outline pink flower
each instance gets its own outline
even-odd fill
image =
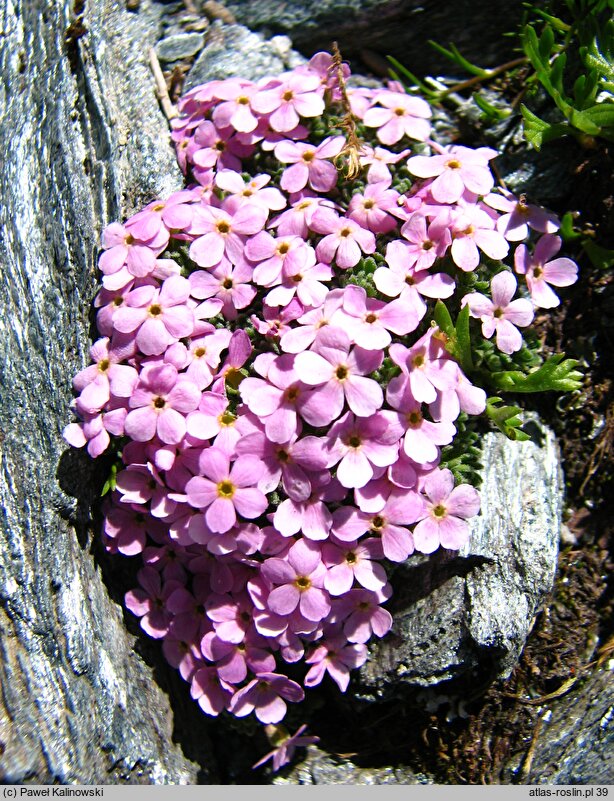
[[[469,529],[465,520],[478,514],[480,507],[479,492],[465,483],[454,488],[454,477],[449,469],[435,469],[423,482],[424,491],[428,498],[425,516],[417,523],[413,533],[416,549],[423,553],[431,553],[440,546],[458,551],[467,541],[469,536]]]
[[[398,422],[405,431],[403,442],[403,449],[406,455],[418,463],[427,464],[435,462],[439,457],[440,452],[438,446],[446,445],[451,442],[456,432],[456,428],[450,421],[432,422],[425,418],[422,409],[422,404],[413,398],[410,391],[399,398],[388,398],[389,404],[398,411]]]
[[[283,334],[280,343],[283,351],[295,354],[307,349],[314,342],[319,331],[324,327],[330,324],[333,314],[341,307],[344,296],[344,290],[340,289],[330,290],[326,297],[323,305],[307,312],[298,317],[299,326],[291,329]]]
[[[109,347],[110,340],[106,337],[96,341],[90,350],[90,355],[94,363],[77,374],[73,380],[73,385],[76,391],[81,393],[77,402],[77,409],[82,413],[91,414],[100,411],[110,399],[111,394],[117,398],[129,398],[139,377],[134,368],[120,363],[125,356],[121,351],[113,347]]]
[[[291,269],[296,263],[299,267],[305,263],[306,256],[314,250],[299,236],[288,236],[275,238],[267,232],[262,231],[248,241],[245,248],[245,256],[252,262],[258,263],[253,272],[254,282],[260,285],[269,287],[279,283],[283,268]]]
[[[494,224],[492,218],[482,209],[477,206],[467,205],[459,208],[457,213],[453,214],[452,225],[452,240],[451,253],[454,263],[464,271],[472,271],[478,266],[480,259],[478,248],[492,259],[499,260],[504,259],[509,250],[509,245],[504,236],[493,228]]]
[[[206,449],[200,456],[199,465],[201,474],[190,479],[185,488],[187,499],[191,506],[198,509],[206,509],[205,520],[211,531],[223,533],[230,530],[235,524],[237,519],[237,511],[243,518],[254,519],[260,516],[269,505],[265,495],[255,487],[258,471],[258,460],[247,456],[239,457],[230,469],[230,459],[226,453],[216,447]]]
[[[83,422],[68,424],[63,431],[63,437],[72,447],[80,448],[87,445],[87,452],[93,458],[100,456],[108,447],[110,443],[110,435],[117,436],[123,436],[127,411],[124,405],[97,413],[83,415]]]
[[[560,237],[547,234],[538,240],[532,256],[525,244],[517,247],[514,256],[515,269],[517,273],[525,275],[528,288],[535,306],[542,308],[553,308],[559,305],[560,301],[550,285],[561,287],[569,286],[577,280],[578,265],[569,258],[551,259],[559,250],[561,245]]]
[[[342,507],[334,513],[333,530],[335,537],[344,542],[352,542],[367,532],[381,537],[381,546],[385,557],[395,562],[404,562],[414,550],[413,538],[407,526],[419,520],[424,508],[424,503],[416,492],[408,491],[401,494],[390,495],[382,509],[375,514],[361,512],[352,507]],[[368,589],[377,589],[372,586]]]
[[[497,187],[498,193],[491,193],[484,197],[484,202],[492,208],[505,212],[497,221],[497,230],[503,234],[508,241],[516,242],[526,239],[529,235],[529,229],[531,228],[542,233],[553,234],[559,229],[560,225],[558,218],[541,207],[526,203],[523,195],[519,198],[515,197],[510,191]]]
[[[248,133],[254,130],[258,124],[258,119],[251,110],[251,101],[255,94],[257,88],[251,82],[237,79],[229,79],[221,82],[216,86],[215,92],[217,99],[224,101],[216,106],[213,112],[213,121],[218,128],[233,127],[236,131]]]
[[[312,229],[318,233],[327,234],[318,244],[316,248],[316,255],[319,260],[330,264],[335,260],[338,267],[344,269],[355,266],[360,260],[362,252],[369,254],[375,251],[375,237],[373,233],[363,228],[357,223],[344,217],[339,216],[331,209],[321,208],[314,214],[311,224]]]
[[[145,367],[142,371],[139,382],[130,399],[130,410],[125,421],[125,433],[137,442],[147,442],[157,435],[165,444],[177,444],[182,440],[186,432],[186,424],[184,415],[197,408],[200,398],[200,391],[187,377],[178,375],[177,369],[170,364]]]
[[[407,391],[415,401],[429,403],[435,402],[438,392],[450,389],[456,382],[456,375],[452,376],[450,371],[453,364],[447,352],[438,339],[433,336],[432,328],[411,347],[407,348],[399,343],[395,343],[390,347],[389,355],[393,362],[401,367],[402,375],[390,381],[387,390],[387,399],[389,403],[396,403]]]
[[[116,312],[113,322],[116,329],[124,334],[135,333],[137,347],[146,355],[158,355],[164,352],[167,347],[180,339],[191,335],[194,328],[194,314],[186,304],[190,291],[190,283],[183,277],[176,275],[165,280],[159,291],[151,286],[145,286],[132,290],[126,297],[124,305]]]
[[[384,108],[372,107],[365,113],[363,121],[366,126],[378,128],[377,137],[384,145],[393,145],[405,136],[420,141],[425,141],[430,133],[430,125],[426,120],[432,116],[430,106],[423,99],[387,90],[381,90],[375,94],[375,100]]]
[[[309,387],[300,381],[294,369],[295,356],[284,354],[270,363],[265,380],[249,377],[242,381],[240,387],[241,397],[248,408],[264,422],[266,436],[274,443],[287,443],[298,431],[298,416],[308,396]]]
[[[517,288],[517,283],[513,273],[504,270],[493,278],[491,284],[491,290],[492,300],[478,293],[470,293],[463,298],[463,304],[468,304],[472,316],[481,320],[483,336],[488,339],[496,332],[496,339],[497,347],[503,352],[509,354],[516,352],[522,347],[522,335],[515,326],[527,327],[534,317],[532,302],[525,299],[512,300]]]
[[[367,179],[370,183],[375,183],[392,180],[392,175],[387,165],[397,163],[407,156],[410,151],[405,150],[400,153],[394,153],[386,149],[378,147],[374,148],[365,146],[361,152],[360,159],[361,166],[368,166]]]
[[[303,736],[303,733],[306,729],[307,725],[303,724],[291,737],[283,727],[276,727],[275,734],[272,744],[276,744],[276,747],[251,767],[254,769],[261,766],[271,758],[273,761],[273,770],[278,771],[282,767],[290,762],[297,747],[305,746],[317,743],[320,738],[316,736]],[[280,739],[280,730],[282,730],[282,735]]]
[[[274,557],[266,560],[262,566],[262,574],[274,587],[269,594],[267,605],[275,614],[288,615],[298,608],[304,617],[315,622],[322,620],[330,611],[329,595],[323,588],[327,570],[322,562],[320,548],[314,543],[301,538],[290,548],[285,558]]]
[[[329,471],[323,471],[310,477],[312,491],[310,496],[307,500],[299,502],[289,498],[283,501],[277,508],[273,517],[273,524],[276,530],[284,537],[292,537],[300,531],[304,537],[316,541],[321,541],[327,539],[332,525],[332,515],[327,506],[327,502],[342,500],[345,496],[345,489],[335,480],[331,480]]]
[[[191,339],[188,346],[189,354],[189,361],[186,371],[187,376],[202,390],[209,386],[213,378],[215,369],[219,366],[221,359],[221,352],[227,348],[232,334],[226,329],[213,329]]]
[[[210,206],[201,206],[196,209],[190,233],[196,236],[189,249],[190,258],[203,268],[209,268],[220,264],[224,255],[235,264],[241,260],[247,237],[257,233],[263,229],[267,218],[267,210],[256,204],[249,203],[240,207],[233,213]]]
[[[143,241],[149,241],[154,240],[161,245],[165,237],[168,243],[171,228],[177,231],[185,229],[191,224],[193,213],[193,203],[198,199],[192,190],[182,190],[172,193],[166,201],[158,200],[151,203],[128,220],[125,227],[134,238]]]
[[[281,284],[272,289],[266,297],[266,303],[272,306],[287,306],[295,296],[306,307],[319,307],[324,302],[329,290],[323,282],[332,280],[332,268],[328,265],[316,262],[315,254],[312,248],[300,248],[292,260],[286,260],[282,269]]]
[[[371,183],[365,188],[364,195],[358,194],[353,195],[347,210],[348,217],[356,221],[363,227],[375,233],[388,233],[396,227],[397,221],[392,215],[399,210],[398,204],[399,192],[389,188],[389,180],[379,183]]]
[[[283,444],[274,443],[268,440],[263,432],[255,432],[241,438],[236,447],[236,453],[257,456],[261,461],[261,471],[258,481],[258,487],[265,493],[275,491],[281,478],[283,488],[288,497],[298,501],[305,501],[310,497],[312,490],[309,475],[326,467],[326,458],[318,438],[310,436],[299,439],[295,437]]]
[[[392,627],[392,617],[389,612],[381,607],[379,603],[389,596],[389,592],[384,597],[368,590],[360,589],[352,589],[348,593],[334,601],[333,617],[337,621],[343,620],[343,631],[349,642],[363,644],[367,642],[373,634],[382,638]]]
[[[408,241],[407,252],[411,258],[416,271],[426,270],[432,266],[437,258],[443,258],[452,240],[449,228],[445,221],[436,219],[427,227],[427,218],[422,214],[416,211],[403,225],[401,229],[402,236]]]
[[[156,526],[161,526],[160,521],[122,505],[114,503],[105,511],[104,531],[105,537],[109,538],[108,546],[113,545],[109,549],[128,556],[133,556],[143,552],[147,539],[147,534],[156,530]]]
[[[229,130],[220,131],[212,122],[206,120],[201,122],[196,130],[192,144],[188,149],[188,157],[195,164],[194,172],[197,180],[204,176],[210,177],[207,172],[212,168],[227,168],[241,173],[241,159],[248,157],[253,152],[253,147],[244,143],[238,135]]]
[[[332,316],[331,325],[342,328],[355,344],[367,350],[380,350],[386,348],[392,340],[389,330],[400,336],[404,336],[417,328],[425,309],[416,311],[416,304],[406,291],[398,300],[390,302],[379,301],[373,298],[367,298],[366,291],[361,287],[350,285],[344,289],[343,306]]]
[[[243,688],[236,692],[229,707],[229,711],[237,717],[243,717],[254,711],[257,718],[263,723],[278,723],[285,715],[288,707],[283,699],[295,703],[302,701],[304,697],[304,692],[299,684],[280,674],[265,672],[259,674]]]
[[[134,277],[143,277],[149,275],[154,271],[156,264],[156,258],[164,249],[168,240],[168,233],[165,229],[149,240],[142,240],[135,237],[123,226],[118,223],[112,223],[104,231],[102,237],[102,246],[105,251],[99,259],[99,269],[107,276],[120,272],[125,265],[127,269],[127,275],[124,283],[110,288],[119,289]]]
[[[304,661],[312,666],[305,676],[304,683],[306,687],[318,686],[327,672],[338,686],[341,691],[345,692],[349,684],[350,670],[357,668],[364,664],[367,659],[367,647],[363,644],[349,644],[344,634],[335,634],[320,640],[315,648]]]
[[[388,243],[385,256],[387,267],[378,267],[373,276],[374,284],[381,293],[390,297],[400,297],[400,301],[392,307],[398,308],[408,322],[415,329],[426,313],[427,307],[423,297],[432,298],[446,298],[452,295],[456,285],[453,278],[444,273],[429,274],[426,270],[418,270],[415,257],[408,245],[399,239]]]
[[[253,270],[244,260],[235,266],[224,257],[219,265],[207,271],[196,271],[189,276],[192,297],[203,299],[214,297],[222,301],[222,314],[228,319],[233,320],[237,318],[239,310],[246,308],[255,297],[257,290],[251,283]]]
[[[197,701],[204,712],[212,716],[217,716],[225,709],[229,708],[236,687],[220,677],[218,671],[215,667],[201,667],[194,674],[192,678],[191,695]]]
[[[144,631],[153,638],[160,639],[167,634],[172,619],[172,615],[167,607],[168,598],[174,591],[182,586],[178,581],[170,580],[163,583],[160,574],[153,568],[146,566],[138,572],[137,577],[141,587],[128,592],[125,597],[126,607],[136,616],[141,618],[140,624]]]
[[[275,156],[281,163],[293,165],[283,171],[280,183],[281,188],[288,192],[299,192],[308,184],[315,192],[328,192],[336,185],[338,174],[337,168],[328,160],[338,155],[345,143],[344,136],[326,138],[320,145],[316,146],[306,143],[295,143],[288,140],[280,142],[275,148]]]
[[[252,99],[252,108],[261,114],[270,114],[269,124],[274,131],[281,132],[289,132],[298,126],[301,116],[309,118],[320,116],[324,110],[324,101],[322,97],[323,88],[317,75],[288,73],[271,88],[259,91]]]
[[[286,207],[286,200],[283,194],[276,188],[267,186],[271,179],[269,175],[258,175],[252,179],[244,180],[240,174],[231,170],[222,170],[216,173],[215,182],[217,186],[231,195],[224,202],[224,206],[231,214],[240,207],[248,203],[259,205],[266,209],[278,211]]]
[[[305,190],[290,197],[291,207],[273,220],[270,224],[270,228],[276,228],[279,236],[298,236],[306,240],[308,236],[314,214],[321,207],[334,207],[332,201]]]
[[[345,488],[364,487],[374,475],[374,466],[382,467],[391,465],[397,459],[399,438],[396,431],[390,429],[390,422],[383,412],[368,418],[357,418],[348,412],[332,426],[328,434],[325,448],[328,459],[326,466],[331,467],[337,464],[336,477]]]
[[[485,147],[474,149],[458,146],[447,146],[440,155],[428,156],[413,156],[407,162],[407,168],[412,174],[422,178],[435,178],[429,189],[434,199],[440,203],[454,203],[460,199],[466,189],[477,195],[485,195],[493,188],[494,180],[487,162],[498,155],[496,151]]]
[[[302,382],[315,388],[310,397],[300,409],[301,416],[314,426],[327,425],[339,416],[346,400],[351,410],[358,416],[369,417],[380,408],[383,402],[383,393],[378,383],[364,375],[378,369],[384,355],[379,351],[370,351],[357,347],[350,351],[351,345],[349,338],[343,330],[330,326],[321,329],[312,350],[296,355],[294,366],[297,375]]]
[[[234,684],[241,682],[246,678],[248,669],[255,673],[260,673],[275,670],[275,657],[266,649],[267,641],[257,634],[252,634],[249,639],[244,642],[236,644],[223,641],[215,632],[209,632],[202,639],[201,648],[203,656],[210,661],[215,662],[220,678]]]
[[[387,584],[387,576],[384,568],[377,560],[382,559],[383,553],[380,540],[372,537],[359,543],[355,541],[336,544],[332,542],[324,544],[322,548],[323,562],[329,568],[325,580],[325,587],[332,596],[341,596],[350,590],[355,580],[364,588],[376,591],[380,590]]]

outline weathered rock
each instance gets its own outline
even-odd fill
[[[425,44],[430,38],[445,46],[451,42],[457,45],[466,57],[481,65],[494,66],[514,56],[511,40],[502,39],[503,34],[512,30],[520,23],[522,7],[496,0],[488,5],[488,10],[481,4],[465,0],[459,2],[421,3],[416,0],[291,0],[281,3],[270,0],[229,0],[226,5],[240,23],[268,34],[281,33],[289,35],[298,49],[310,55],[320,49],[329,50],[333,40],[337,40],[345,57],[357,57],[363,49],[372,49],[382,54],[395,56],[413,72],[423,74],[442,69],[448,74],[453,65]]]
[[[432,780],[428,777],[421,773],[415,773],[409,769],[404,767],[361,768],[355,765],[351,761],[332,757],[314,746],[310,746],[304,761],[289,769],[281,775],[273,780],[274,785],[336,785],[340,784],[355,785],[421,785],[432,784]]]
[[[179,33],[168,36],[158,42],[156,46],[156,50],[159,60],[164,63],[171,63],[195,55],[203,48],[204,42],[204,34],[194,32],[192,33]]]
[[[590,784],[601,785],[614,783],[614,684],[611,663],[609,669],[603,668],[591,674],[580,686],[552,705],[552,714],[544,712],[540,729],[537,734],[530,768],[526,780],[526,784]]]
[[[266,40],[261,34],[255,33],[240,25],[225,25],[217,19],[205,33],[205,48],[189,72],[185,84],[186,91],[206,81],[234,77],[243,77],[254,81],[267,76],[272,76],[293,68],[304,60],[297,52],[292,50],[290,40],[285,36],[276,36]]]
[[[410,560],[396,571],[393,578],[395,593],[390,603],[395,620],[391,634],[371,648],[372,656],[361,672],[361,679],[366,688],[383,695],[395,692],[399,685],[432,685],[470,673],[481,679],[508,676],[518,660],[536,613],[554,583],[562,510],[562,481],[558,451],[553,433],[533,423],[537,442],[512,442],[500,434],[488,434],[483,441],[481,500],[481,515],[473,521],[470,542],[457,554],[444,553]]]
[[[167,125],[157,107],[146,55],[160,33],[160,8],[144,0],[138,14],[130,14],[121,3],[104,0],[86,4],[84,16],[76,16],[73,0],[1,0],[0,29],[4,32],[0,60],[1,146],[0,362],[2,393],[0,400],[0,501],[3,511],[0,524],[0,776],[3,782],[170,783],[204,781],[213,766],[202,731],[201,770],[173,743],[173,716],[169,701],[154,679],[150,668],[136,655],[119,606],[110,597],[89,547],[92,531],[89,506],[94,490],[93,473],[86,455],[69,454],[60,434],[69,417],[71,377],[87,363],[90,340],[88,315],[94,293],[96,256],[102,227],[183,183],[169,144]]]

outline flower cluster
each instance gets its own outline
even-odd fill
[[[328,674],[344,692],[352,670],[366,662],[369,639],[383,636],[391,629],[389,571],[412,554],[462,548],[470,535],[467,520],[479,512],[479,495],[471,485],[458,484],[440,456],[456,435],[458,417],[483,413],[487,394],[471,382],[446,347],[446,337],[432,321],[436,300],[465,305],[505,355],[517,352],[536,305],[547,309],[559,302],[552,288],[572,284],[577,268],[567,258],[552,259],[560,245],[557,218],[495,187],[490,162],[497,154],[488,148],[442,147],[430,141],[430,106],[395,83],[381,89],[345,88],[346,69],[334,65],[331,55],[320,53],[294,71],[262,81],[220,80],[195,88],[182,99],[172,133],[181,166],[191,184],[104,231],[100,261],[103,285],[95,301],[100,338],[91,349],[92,364],[74,377],[76,421],[65,428],[66,441],[97,458],[113,442],[121,447],[121,465],[105,510],[104,541],[109,551],[143,558],[138,587],[127,594],[126,605],[180,673],[206,714],[254,715],[264,724],[274,724]],[[351,112],[365,143],[355,153],[363,172],[353,183],[343,175],[348,152],[342,114]],[[526,283],[519,296],[516,274],[501,262],[513,246],[515,273]],[[479,270],[490,278],[469,292],[466,276]],[[530,229],[541,235],[535,247],[527,244]]]

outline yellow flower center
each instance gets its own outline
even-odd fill
[[[225,499],[230,499],[234,496],[235,490],[235,486],[228,480],[226,480],[218,483],[217,488],[218,497]]]

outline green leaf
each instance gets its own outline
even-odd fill
[[[585,66],[596,70],[602,78],[610,81],[614,81],[614,21],[609,20],[600,35],[600,42],[596,36],[588,47],[580,49],[580,54],[583,59]]]
[[[465,373],[470,373],[473,369],[473,361],[471,351],[471,346],[469,325],[470,311],[468,303],[461,310],[457,318],[455,329],[455,335],[459,350],[459,359],[461,367]]]
[[[523,104],[521,104],[521,111],[523,119],[523,127],[525,138],[530,145],[539,151],[543,144],[570,133],[569,127],[567,123],[562,123],[550,124],[540,118],[532,112]]]
[[[600,125],[594,122],[589,113],[590,109],[585,111],[579,111],[575,109],[572,109],[568,117],[571,124],[580,131],[591,136],[598,136],[601,131]]]
[[[118,462],[111,464],[110,472],[108,477],[104,484],[100,494],[102,498],[108,493],[114,491],[116,487],[116,483],[118,468]]]
[[[542,61],[547,62],[551,55],[554,44],[554,34],[552,28],[547,24],[537,42],[537,49]],[[534,29],[530,28],[533,32]]]
[[[593,123],[600,128],[609,128],[614,127],[614,102],[605,101],[594,105],[586,109],[581,112],[583,116],[588,118]]]
[[[449,59],[471,74],[483,78],[490,76],[490,70],[481,68],[473,64],[463,57],[459,50],[454,44],[450,44],[450,51],[432,40],[427,41],[435,50]]]
[[[421,93],[430,98],[436,98],[440,92],[435,92],[416,76],[411,72],[395,58],[387,55],[387,59],[394,68],[397,74],[391,73],[394,79],[399,80],[410,88],[416,87]]]
[[[491,374],[490,379],[494,387],[500,390],[517,393],[527,393],[547,391],[573,391],[582,387],[583,375],[576,368],[580,362],[573,359],[565,359],[565,354],[556,354],[549,357],[543,365],[527,374],[517,370],[496,372]]]
[[[582,233],[574,227],[574,216],[572,212],[567,212],[562,216],[559,232],[564,242],[572,242],[575,240],[582,238]]]
[[[435,321],[445,336],[445,348],[459,363],[465,373],[470,373],[474,370],[471,346],[469,324],[469,309],[468,304],[462,308],[454,325],[447,307],[438,299],[434,312]]]
[[[596,71],[590,71],[585,74],[579,76],[575,82],[573,89],[574,97],[578,106],[584,109],[592,103],[593,103],[596,95],[598,84],[598,76]]]
[[[548,22],[556,29],[562,32],[566,32],[571,30],[571,26],[559,18],[552,15],[536,7],[532,7],[528,4],[524,4],[530,7],[532,12]]]
[[[472,97],[473,100],[480,109],[486,114],[489,119],[496,120],[503,120],[510,116],[512,112],[510,108],[501,109],[491,104],[483,97],[477,93],[474,93]]]
[[[583,243],[583,247],[591,262],[596,268],[606,270],[614,267],[614,250],[610,250],[598,245],[591,240],[587,240]]]
[[[445,305],[441,300],[437,300],[434,311],[434,317],[437,324],[441,331],[449,337],[454,336],[454,325],[449,311]]]
[[[519,441],[525,441],[530,439],[529,435],[520,428],[522,421],[518,415],[523,411],[518,406],[499,405],[504,401],[499,397],[488,397],[486,407],[486,413],[489,418],[509,439]]]

